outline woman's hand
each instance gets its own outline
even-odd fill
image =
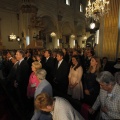
[[[101,109],[102,113],[103,111],[106,115],[108,110],[107,107],[102,107]]]
[[[90,95],[89,89],[88,91],[86,88],[85,93],[86,95]]]
[[[73,83],[75,84],[71,84],[70,88],[74,88],[78,83]]]
[[[34,83],[32,84],[31,85],[32,88],[36,87],[36,83]]]

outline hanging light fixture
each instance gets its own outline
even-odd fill
[[[12,40],[16,40],[16,35],[13,34],[13,32],[10,36],[9,34],[9,39]]]
[[[92,18],[96,21],[99,20],[100,17],[106,14],[107,14],[110,9],[109,8],[109,1],[105,0],[97,0],[91,3],[91,2],[92,1],[88,0],[88,4],[86,8],[86,12],[85,16],[88,18]]]

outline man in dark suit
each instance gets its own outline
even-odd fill
[[[95,55],[94,51],[92,49],[88,49],[87,52],[87,58],[85,59],[83,67],[84,73],[87,73],[88,69],[89,69],[90,65],[91,58]]]
[[[31,67],[32,65],[32,63],[33,61],[31,57],[31,53],[29,52],[27,52],[26,55],[26,60],[29,66],[29,73],[33,72],[32,71]]]
[[[36,58],[36,60],[43,65],[42,66],[42,68],[44,63],[43,56],[42,55],[38,55],[37,53]]]
[[[111,72],[111,68],[112,68],[109,62],[107,57],[103,57],[102,60],[102,66],[101,67],[103,71],[107,71]]]
[[[60,51],[58,52],[57,53],[57,61],[58,61],[55,66],[54,73],[54,77],[53,82],[55,90],[56,88],[59,92],[66,93],[67,93],[68,79],[68,63],[63,59],[64,55],[65,54],[61,51]]]
[[[14,84],[15,87],[17,92],[18,100],[19,103],[22,109],[25,109],[27,104],[27,87],[29,79],[29,67],[27,63],[24,59],[24,54],[25,54],[23,50],[18,50],[16,53],[16,59],[17,59],[19,64],[17,69],[16,76],[16,80]]]
[[[51,75],[53,75],[54,61],[52,57],[51,56],[51,51],[50,50],[46,50],[44,54],[45,59],[46,58],[43,64],[43,68],[47,71],[46,80],[48,80],[51,84],[51,82],[53,78],[53,76]]]
[[[13,66],[8,75],[7,80],[7,87],[5,88],[7,88],[10,95],[11,96],[15,98],[15,93],[14,82],[16,79],[16,75],[18,64],[18,62],[15,56],[13,56],[11,60],[14,65]]]
[[[14,55],[14,52],[12,51],[8,51],[7,54],[7,60],[3,70],[3,75],[6,79],[8,75],[9,74],[12,68],[13,64],[11,60],[13,55]]]

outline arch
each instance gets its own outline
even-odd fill
[[[49,14],[38,14],[39,17],[45,17],[45,16],[51,19],[51,20],[54,25],[55,26],[56,26],[58,21],[57,19],[58,18],[54,16]]]
[[[40,16],[42,15],[38,16],[39,17],[41,17],[42,18],[45,25],[45,32],[48,33],[53,32],[57,32],[57,28],[55,23],[51,16],[45,15]]]

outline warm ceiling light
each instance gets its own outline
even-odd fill
[[[90,29],[94,29],[95,27],[95,23],[90,23]]]
[[[86,12],[85,16],[88,18],[92,18],[96,21],[100,19],[99,18],[105,14],[107,14],[109,10],[109,6],[107,5],[109,5],[109,1],[105,0],[96,0],[96,1],[91,3],[91,2],[92,1],[88,0],[88,4],[86,8]]]
[[[50,35],[51,37],[55,37],[56,35],[53,31]]]
[[[9,34],[9,39],[12,40],[16,40],[16,35],[13,34],[13,32],[10,36]]]

